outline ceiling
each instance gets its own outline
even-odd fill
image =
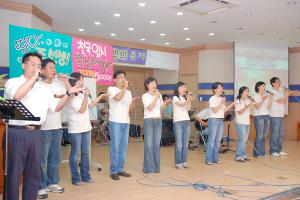
[[[183,15],[177,15],[178,9],[170,8],[179,0],[17,0],[17,1],[36,5],[53,19],[53,31],[69,33],[75,33],[117,40],[172,47],[177,48],[184,48],[204,44],[236,41],[240,41],[285,46],[293,47],[300,46],[300,0],[227,0],[230,2],[237,4],[238,6],[204,16],[185,11],[182,11]],[[147,5],[142,8],[138,5],[141,1]],[[79,27],[85,30],[82,32],[78,31]],[[114,16],[115,13],[120,13],[119,17]],[[150,23],[151,20],[156,20],[155,24]],[[94,25],[96,21],[100,22],[100,25]],[[209,36],[208,33],[214,33],[214,36]],[[190,30],[182,30],[187,26]],[[134,30],[128,30],[128,28],[134,28]],[[111,37],[111,33],[117,34]],[[166,36],[160,36],[162,32]],[[147,39],[142,42],[141,38]]]

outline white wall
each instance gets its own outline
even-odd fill
[[[178,82],[178,71],[174,70],[166,70],[157,69],[153,70],[153,78],[154,76],[157,80],[159,85],[160,84],[174,84]]]
[[[213,82],[218,81],[227,83],[231,83],[234,82],[234,49],[209,49],[207,50],[199,51],[199,82],[203,83],[204,82]]]
[[[174,70],[178,70],[179,68],[179,54],[173,53],[161,52],[157,51],[147,50],[147,57],[145,67],[150,68],[161,69]]]
[[[31,14],[27,13],[18,12],[9,10],[0,9],[0,29],[1,33],[0,42],[0,66],[9,66],[9,44],[8,46],[9,38],[9,24],[31,28],[46,30],[48,31],[51,30],[51,26],[50,26]]]

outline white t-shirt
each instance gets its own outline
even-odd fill
[[[88,97],[88,102],[86,110],[82,113],[78,112],[80,109],[84,98],[84,94],[80,93],[77,94],[79,95],[72,97],[74,98],[70,98],[67,106],[68,116],[68,132],[71,133],[80,133],[89,131],[92,129],[89,117],[89,109],[88,104],[92,103]]]
[[[155,98],[155,95],[152,95],[147,92],[148,93],[143,94],[142,96],[142,100],[144,107],[144,119],[151,118],[161,118],[161,107],[163,104],[163,100],[161,95],[160,95],[155,104],[152,110],[151,111],[146,108],[152,103]]]
[[[173,124],[174,122],[190,120],[189,114],[188,113],[188,109],[189,111],[190,107],[187,103],[185,106],[179,106],[175,103],[177,102],[184,103],[187,101],[184,97],[180,97],[174,96],[172,101],[173,105]]]
[[[202,110],[195,116],[198,116],[200,119],[205,120],[209,119],[210,117],[210,113],[211,109],[210,108],[206,108]]]
[[[275,101],[283,97],[284,97],[285,93],[284,89],[282,88],[281,87],[278,91],[274,89],[273,89],[270,91],[274,94],[273,97],[272,101],[272,105],[269,112],[270,117],[284,117],[285,110],[284,109],[284,103],[279,103]]]
[[[226,106],[225,107],[225,102],[223,105],[219,110],[218,112],[214,113],[212,110],[212,108],[217,107],[221,102],[223,97],[218,97],[214,95],[210,97],[209,102],[210,114],[210,118],[224,118],[224,114]]]
[[[236,117],[235,115],[236,121],[237,124],[250,125],[250,106],[247,108],[243,114],[238,114],[238,110],[239,111],[243,109],[250,104],[250,99],[246,98],[248,99],[242,100],[243,99],[238,100],[238,99],[236,100],[235,111]]]
[[[41,126],[41,130],[51,130],[58,129],[62,128],[61,114],[61,110],[60,112],[54,112],[50,110],[49,110],[45,121]],[[43,82],[41,83],[47,87],[52,92],[53,96],[56,95],[62,95],[66,94],[66,90],[62,82],[58,80],[52,80],[54,81],[50,84]]]
[[[128,90],[127,89],[123,97],[120,101],[117,101],[113,99],[121,90],[118,88],[114,86],[113,87],[109,87],[107,93],[110,94],[109,99],[109,121],[115,122],[118,123],[130,123],[129,110],[132,99],[132,95],[130,91]]]
[[[50,108],[54,113],[58,100],[54,98],[54,97],[50,90],[46,87],[39,81],[37,81],[32,88],[28,92],[20,101],[35,117],[40,117],[40,121],[36,121],[14,120],[10,120],[8,124],[13,125],[24,126],[32,124],[37,125],[41,125],[46,119],[47,113]],[[5,90],[4,97],[7,99],[13,99],[14,96],[19,87],[27,81],[23,75],[21,76],[16,78],[12,78],[7,81],[5,85]]]
[[[270,99],[266,98],[259,109],[257,109],[254,107],[253,117],[254,116],[268,115],[269,114],[268,105],[269,100]],[[262,97],[258,94],[256,94],[253,96],[252,97],[255,102],[254,104],[257,104],[261,102],[262,101]],[[264,95],[265,97],[265,94]]]

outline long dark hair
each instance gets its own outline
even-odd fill
[[[239,93],[236,99],[238,99],[240,101],[241,100],[241,96],[244,91],[248,89],[249,91],[249,88],[245,86],[243,86],[239,88]]]
[[[180,89],[178,88],[182,86],[186,84],[185,83],[181,81],[180,81],[176,83],[174,91],[174,96],[177,96],[179,99],[179,91],[178,90]],[[184,98],[187,100],[186,96],[184,94]]]

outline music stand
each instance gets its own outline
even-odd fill
[[[228,147],[230,147],[230,123],[234,118],[234,112],[228,112],[225,117],[224,119],[224,123],[225,122],[229,123],[227,125],[227,143],[226,145],[222,145],[222,146],[226,146],[226,148],[222,150],[222,152],[223,154],[229,151],[233,152],[237,152],[234,150],[232,150]]]
[[[4,176],[4,180],[5,194],[4,199],[7,200],[7,178],[8,170],[7,172],[8,160],[8,124],[10,119],[17,120],[36,121],[40,121],[40,117],[34,117],[32,113],[20,102],[16,100],[0,100],[0,119],[4,119],[3,120],[5,124],[5,155]]]

